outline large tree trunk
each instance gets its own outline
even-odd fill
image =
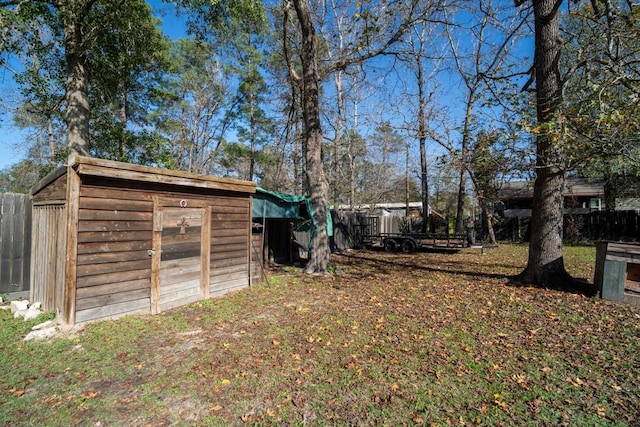
[[[534,185],[533,208],[530,226],[530,239],[528,263],[525,269],[516,279],[540,286],[561,286],[571,280],[564,267],[562,242],[563,222],[563,191],[565,176],[565,158],[558,127],[560,126],[557,110],[562,102],[562,82],[559,68],[560,64],[561,42],[559,32],[558,9],[563,0],[533,0],[535,20],[535,66],[537,119],[539,131],[536,140],[536,177]]]
[[[88,62],[83,49],[81,24],[77,22],[72,18],[67,18],[72,22],[67,22],[64,29],[65,53],[67,64],[66,98],[67,106],[65,117],[67,128],[67,143],[69,156],[78,155],[88,156],[89,152],[89,118],[90,110],[88,96]]]
[[[315,31],[307,0],[293,0],[302,34],[303,100],[303,112],[305,127],[306,148],[305,153],[307,178],[311,200],[315,227],[315,231],[312,241],[312,248],[309,261],[306,268],[307,273],[323,273],[327,271],[330,255],[330,251],[327,230],[327,211],[328,189],[322,161],[322,132],[320,124],[319,93],[319,82],[316,58],[316,46]]]

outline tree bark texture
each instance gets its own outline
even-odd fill
[[[65,115],[65,119],[67,126],[67,145],[70,156],[76,155],[89,156],[89,142],[90,138],[89,127],[89,121],[90,109],[88,95],[88,62],[83,45],[82,25],[74,14],[70,14],[64,27],[65,54],[67,65],[66,98],[67,107]]]
[[[307,0],[293,0],[302,35],[303,101],[303,116],[305,128],[306,151],[305,149],[306,172],[313,212],[315,232],[312,236],[312,248],[309,261],[305,270],[309,273],[323,273],[327,271],[330,255],[330,251],[327,230],[327,211],[328,189],[322,159],[322,132],[320,124],[319,89],[319,82],[316,55],[316,38],[315,31]]]
[[[541,286],[557,287],[566,283],[571,279],[564,267],[562,242],[563,224],[563,192],[565,176],[565,157],[558,128],[560,127],[558,109],[562,102],[562,81],[560,73],[561,42],[559,32],[558,9],[563,0],[533,0],[535,23],[535,65],[537,120],[538,130],[536,141],[536,177],[534,185],[533,207],[530,228],[530,242],[527,268],[516,278],[521,281]]]

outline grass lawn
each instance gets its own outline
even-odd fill
[[[88,325],[74,336],[38,342],[21,340],[35,322],[16,321],[7,311],[0,311],[0,425],[151,425],[342,425],[627,426],[640,425],[640,321],[632,309],[575,293],[512,286],[504,276],[520,272],[526,263],[527,246],[505,245],[482,252],[474,248],[454,254],[419,253],[410,255],[355,250],[333,256],[334,271],[331,277],[307,276],[292,268],[272,273],[267,284],[152,316],[132,316]],[[594,247],[566,247],[565,264],[572,275],[592,280],[595,257]]]

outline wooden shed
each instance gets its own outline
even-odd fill
[[[32,260],[31,265],[31,301],[41,301],[45,310],[56,310],[63,322],[70,324],[137,313],[156,314],[168,309],[248,286],[251,282],[251,208],[255,185],[251,182],[220,178],[84,157],[74,157],[69,163],[42,180],[33,190]]]
[[[596,243],[596,263],[594,275],[594,282],[598,287],[601,297],[608,300],[636,306],[640,306],[640,244],[629,242],[612,242],[602,241]]]

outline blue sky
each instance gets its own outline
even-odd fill
[[[24,140],[28,137],[26,133],[21,131],[13,126],[11,116],[6,114],[0,116],[0,171],[17,163],[26,156],[24,149]],[[173,13],[173,6],[162,2],[161,0],[149,0],[148,3],[157,11],[162,11],[157,16],[163,21],[162,30],[170,37],[176,39],[186,36],[186,29],[183,20]],[[0,102],[6,102],[7,97],[15,88],[12,72],[0,68]]]
[[[11,127],[11,117],[5,115],[4,117],[0,116],[0,170],[4,169],[24,158],[25,154],[22,148],[25,134]],[[438,74],[438,83],[450,89],[440,94],[437,101],[438,107],[455,117],[462,108],[459,97],[461,87],[455,76],[449,69]],[[175,16],[172,5],[164,3],[160,0],[148,0],[154,9],[161,12],[156,15],[163,21],[162,30],[170,37],[174,39],[186,36],[186,31],[183,19]],[[8,71],[0,70],[0,101],[6,102],[7,90],[12,81],[12,76]],[[525,51],[520,54],[531,57],[533,48],[529,40],[519,47]],[[364,123],[367,114],[364,103],[358,107],[362,108],[359,116]],[[380,105],[380,100],[369,101]],[[431,150],[437,149],[439,147],[432,147]],[[368,77],[375,77],[371,73]],[[387,73],[383,69],[383,74]],[[330,133],[330,129],[325,130]]]

